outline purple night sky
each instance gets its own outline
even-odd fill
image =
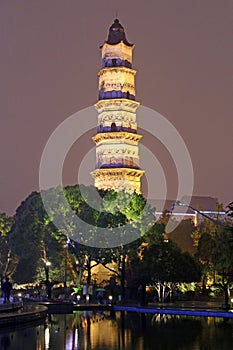
[[[91,106],[97,101],[97,73],[101,66],[101,60],[99,47],[107,38],[108,30],[116,15],[125,29],[128,41],[135,43],[133,66],[137,71],[136,79],[137,99],[140,103],[157,111],[169,120],[175,127],[183,138],[191,155],[195,175],[194,195],[212,196],[217,198],[226,205],[233,200],[233,164],[232,160],[233,138],[232,106],[233,102],[233,46],[232,42],[233,28],[233,0],[173,0],[140,1],[136,0],[121,1],[35,0],[1,0],[0,5],[0,45],[1,49],[0,68],[0,114],[1,118],[0,139],[1,161],[0,184],[0,212],[13,214],[21,202],[34,190],[39,190],[39,167],[41,155],[48,139],[56,127],[72,114],[86,107]],[[65,163],[64,176],[64,184],[76,183],[77,169],[80,160],[93,145],[91,138],[95,130],[85,135],[79,143],[72,148]],[[176,195],[176,179],[170,176],[169,161],[162,162],[164,150],[155,143],[153,151],[160,159],[168,180],[168,199]],[[144,145],[148,142],[144,134]]]

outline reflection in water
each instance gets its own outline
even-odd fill
[[[221,349],[226,350],[233,348],[233,319],[228,320],[217,318],[207,318],[173,315],[153,315],[133,313],[108,311],[102,312],[80,311],[73,314],[57,314],[49,315],[43,324],[38,324],[12,329],[0,329],[0,345],[1,350],[21,350],[19,349],[41,350],[148,350],[154,349],[161,350],[171,349],[178,350],[197,350],[206,349],[217,350]]]

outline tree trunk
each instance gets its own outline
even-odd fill
[[[123,255],[122,260],[122,264],[121,279],[121,300],[124,301],[125,297],[125,255]]]
[[[87,281],[88,287],[90,285],[91,281],[91,261],[90,257],[88,257],[87,266],[87,270],[88,272],[87,277]]]
[[[229,286],[230,285],[226,284],[224,286],[224,297],[225,307],[223,308],[228,309],[230,308],[229,299],[230,294],[229,291]]]

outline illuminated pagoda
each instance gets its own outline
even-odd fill
[[[96,169],[90,173],[94,178],[96,188],[106,190],[113,189],[116,191],[124,190],[130,193],[134,191],[141,193],[141,183],[140,179],[144,172],[139,165],[139,152],[138,143],[142,136],[137,133],[136,111],[140,103],[135,100],[135,76],[136,72],[132,67],[132,54],[135,44],[131,44],[127,41],[124,29],[117,18],[109,29],[108,38],[101,47],[102,53],[102,67],[98,73],[99,89],[99,99],[95,106],[98,113],[98,123],[97,134],[92,138],[96,145]]]

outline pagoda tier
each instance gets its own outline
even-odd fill
[[[124,190],[130,193],[134,192],[141,193],[140,189],[141,185],[140,183],[140,179],[143,174],[143,170],[136,169],[122,168],[116,168],[112,169],[97,169],[92,172],[92,176],[94,177],[95,181],[95,186],[99,189],[105,190],[109,190],[113,189],[118,192]]]

